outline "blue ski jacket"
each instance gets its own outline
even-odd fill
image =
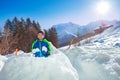
[[[51,54],[52,50],[51,49],[50,42],[48,40],[44,39],[41,41],[38,39],[36,40],[32,43],[32,50],[37,48],[41,51],[39,51],[35,53],[34,52],[35,57],[47,57]]]

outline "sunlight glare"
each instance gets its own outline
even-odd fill
[[[96,9],[98,13],[103,15],[107,14],[110,9],[110,4],[106,1],[102,1],[97,4]]]

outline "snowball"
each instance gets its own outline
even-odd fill
[[[32,52],[33,53],[39,52],[40,51],[39,48],[35,48],[37,49],[33,49]]]

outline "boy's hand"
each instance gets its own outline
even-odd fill
[[[37,48],[36,48],[32,50],[32,53],[35,53],[41,51]]]

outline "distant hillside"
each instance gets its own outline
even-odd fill
[[[57,25],[53,25],[53,27],[55,27],[57,31],[58,35],[59,42],[59,46],[64,46],[68,44],[70,40],[78,36],[78,34],[81,36],[86,34],[87,33],[94,32],[94,30],[98,28],[102,25],[117,25],[115,24],[119,21],[115,20],[111,21],[102,20],[99,20],[99,21],[92,22],[86,25],[81,26],[77,24],[71,22],[58,24]]]

